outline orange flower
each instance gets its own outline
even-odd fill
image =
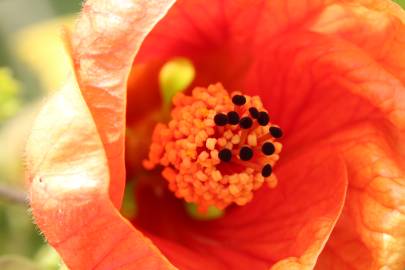
[[[38,117],[27,146],[28,174],[31,185],[31,206],[36,222],[50,244],[56,248],[71,269],[385,269],[403,269],[405,265],[405,180],[404,176],[405,102],[405,14],[399,7],[387,0],[373,1],[286,1],[239,0],[235,1],[181,1],[87,0],[75,30],[67,39],[75,72],[64,85],[47,103]],[[279,186],[273,189],[264,187],[258,190],[249,204],[228,208],[224,217],[211,221],[199,221],[189,218],[182,209],[182,203],[167,191],[156,192],[153,188],[160,175],[140,173],[140,161],[146,157],[148,149],[144,141],[132,144],[133,148],[124,148],[126,125],[139,137],[147,139],[152,135],[153,115],[161,107],[156,75],[163,63],[177,56],[189,58],[196,67],[196,78],[192,86],[207,86],[220,81],[227,90],[243,90],[245,95],[260,95],[274,122],[284,128],[282,157],[275,168]],[[119,213],[125,182],[125,149],[132,159],[127,174],[138,177],[140,183],[136,189],[139,212],[134,220],[128,221]]]

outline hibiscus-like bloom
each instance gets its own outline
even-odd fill
[[[49,99],[37,119],[27,146],[27,159],[31,206],[36,223],[70,269],[395,269],[402,270],[405,266],[405,143],[405,14],[398,6],[386,0],[331,1],[191,0],[170,1],[122,0],[87,0],[73,33],[64,35],[75,72],[58,92]],[[274,171],[279,183],[270,188],[265,184],[253,193],[253,198],[217,201],[217,206],[225,209],[224,215],[214,220],[196,220],[184,210],[184,199],[203,204],[201,197],[192,197],[198,190],[192,189],[182,194],[172,182],[183,169],[173,170],[175,162],[164,161],[164,152],[148,155],[150,139],[157,122],[167,123],[159,91],[158,74],[163,65],[175,57],[188,58],[193,64],[197,73],[193,83],[181,98],[186,98],[194,87],[223,87],[229,91],[242,91],[243,97],[259,96],[272,122],[283,128],[283,149]],[[119,212],[127,179],[134,179],[138,213],[131,219],[124,218]],[[170,166],[161,178],[160,168],[148,172],[141,164],[148,168]],[[230,153],[223,153],[221,161],[228,160]],[[207,148],[215,148],[204,138]],[[152,145],[159,146],[154,134]],[[129,141],[125,149],[125,133]]]

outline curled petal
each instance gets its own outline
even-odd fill
[[[329,140],[333,143],[337,141],[348,166],[349,187],[346,204],[342,215],[325,249],[321,255],[316,269],[344,269],[349,267],[353,269],[380,269],[384,267],[391,269],[403,269],[405,260],[404,254],[405,240],[405,182],[404,159],[397,155],[396,150],[382,131],[369,124],[364,124],[350,130],[341,132]]]
[[[88,0],[84,5],[71,40],[71,51],[75,70],[77,75],[79,87],[96,123],[97,128],[106,151],[110,172],[111,183],[110,188],[110,196],[115,205],[119,208],[122,198],[125,181],[124,152],[125,119],[126,107],[126,89],[127,81],[132,65],[133,59],[146,35],[166,12],[174,2],[174,0],[145,1],[123,0],[116,1],[106,0]]]
[[[49,100],[38,117],[35,124],[27,146],[29,177],[31,181],[30,198],[33,214],[37,224],[45,235],[50,244],[54,246],[62,256],[66,264],[73,269],[132,269],[135,264],[140,267],[159,269],[174,269],[154,245],[121,216],[110,200],[109,195],[109,176],[108,165],[104,148],[91,115],[85,103],[75,80],[71,78],[67,84]]]
[[[51,245],[55,247],[62,256],[67,266],[73,269],[133,269],[134,267],[160,269],[175,269],[153,244],[120,215],[116,207],[120,205],[124,178],[124,155],[123,134],[125,127],[125,100],[126,82],[130,69],[132,59],[145,35],[163,15],[174,1],[95,1],[91,0],[86,3],[76,31],[73,35],[71,50],[77,78],[72,75],[62,89],[52,96],[42,110],[35,123],[27,145],[27,175],[30,181],[30,200],[35,220]],[[125,22],[129,17],[139,24],[135,27]],[[111,7],[106,18],[102,18],[105,7]]]

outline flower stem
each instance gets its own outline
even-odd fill
[[[23,191],[10,186],[7,186],[0,184],[0,200],[3,200],[8,201],[14,203],[22,204],[26,204],[28,200],[28,196],[27,196],[26,192]]]

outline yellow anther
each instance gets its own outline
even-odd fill
[[[227,144],[227,140],[224,138],[220,138],[216,141],[218,141],[218,145],[222,147],[223,147]]]
[[[239,135],[234,135],[231,139],[232,144],[239,144],[240,143],[240,139],[241,139]]]
[[[247,140],[248,144],[253,147],[256,147],[257,145],[257,138],[256,134],[250,134],[249,136],[248,134]]]
[[[213,138],[208,138],[206,142],[206,148],[210,150],[214,150],[215,148],[216,143],[217,139]]]

